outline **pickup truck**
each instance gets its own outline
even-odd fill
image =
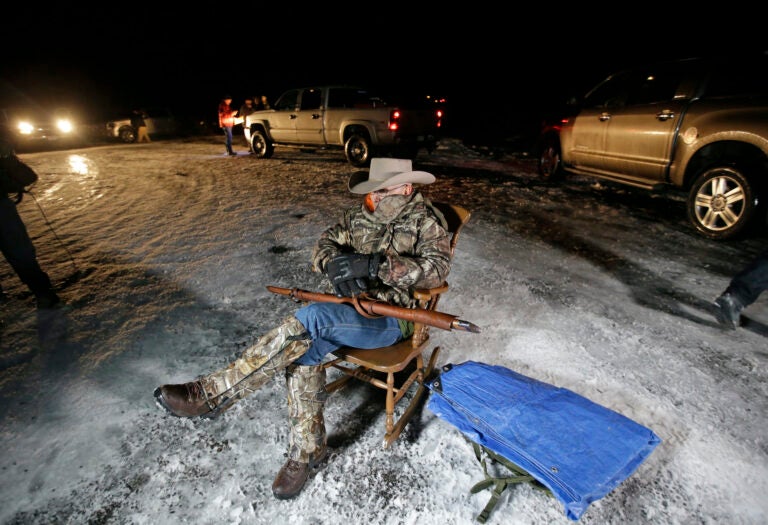
[[[757,227],[765,231],[768,196],[768,74],[768,55],[717,57],[676,60],[635,67],[611,75],[570,106],[564,118],[543,128],[538,147],[538,170],[541,177],[554,181],[568,172],[598,178],[653,191],[675,189],[684,191],[688,219],[700,235],[717,240],[731,239]]]
[[[178,121],[169,108],[148,108],[145,112],[147,116],[145,119],[148,134],[153,138],[156,136],[172,136],[178,133]],[[123,114],[107,122],[104,130],[107,137],[111,139],[118,139],[123,142],[128,143],[132,143],[136,141],[138,131],[132,127],[129,110]]]
[[[275,146],[289,146],[304,149],[337,149],[344,152],[347,161],[355,167],[366,167],[374,155],[390,155],[413,159],[421,148],[431,152],[435,149],[442,122],[443,108],[430,105],[426,98],[417,104],[403,106],[361,87],[340,85],[307,87],[289,90],[280,95],[271,108],[254,112],[245,117],[243,124],[250,133],[250,147],[254,156],[267,159],[273,155]]]

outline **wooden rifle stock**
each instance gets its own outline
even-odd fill
[[[284,288],[272,286],[266,286],[271,293],[290,296],[294,301],[328,302],[340,304],[344,303],[352,305],[359,314],[370,318],[384,316],[420,323],[449,331],[454,329],[467,332],[480,333],[480,328],[473,323],[459,319],[455,315],[434,311],[401,307],[384,302],[368,297],[363,294],[353,297],[338,297],[334,295],[309,291],[296,288]]]

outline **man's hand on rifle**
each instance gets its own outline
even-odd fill
[[[335,292],[338,297],[352,297],[367,290],[371,280],[376,279],[382,255],[380,253],[370,254],[351,253],[340,255],[328,262],[326,272]]]

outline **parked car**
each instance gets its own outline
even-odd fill
[[[147,130],[151,138],[166,136],[173,136],[179,133],[179,125],[177,119],[170,109],[166,108],[148,108],[144,110],[148,117],[145,121],[147,125]],[[117,139],[127,143],[132,143],[136,141],[137,137],[137,131],[131,124],[131,111],[127,111],[118,118],[111,120],[106,123],[105,132],[107,137]]]
[[[768,198],[768,76],[768,54],[699,58],[662,62],[636,67],[610,75],[574,104],[568,114],[543,130],[538,150],[539,172],[543,178],[553,181],[567,172],[599,178],[626,185],[654,191],[673,189],[686,191],[688,220],[702,236],[719,240],[730,239],[750,231],[752,226],[765,229]]]
[[[37,106],[16,106],[0,108],[0,124],[11,132],[16,148],[23,148],[30,145],[70,143],[74,141],[77,136],[77,128],[74,117],[68,108],[58,108],[48,109]]]

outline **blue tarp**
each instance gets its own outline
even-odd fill
[[[566,516],[576,522],[586,510],[589,504],[605,496],[635,471],[661,441],[651,430],[612,410],[595,403],[571,391],[530,378],[503,367],[468,361],[457,365],[447,365],[437,378],[426,385],[431,391],[427,407],[438,416],[457,427],[467,438],[504,457],[523,469],[549,489],[556,498],[563,503]]]

